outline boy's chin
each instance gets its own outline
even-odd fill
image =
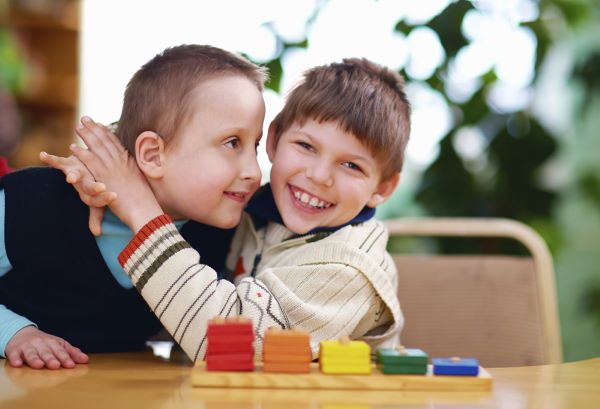
[[[231,229],[237,227],[241,220],[241,214],[239,217],[226,220],[220,220],[211,224],[215,227],[223,229]]]

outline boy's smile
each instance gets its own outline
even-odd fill
[[[284,131],[275,146],[274,136],[270,132],[267,144],[267,151],[272,162],[271,177],[271,186],[276,204],[286,226],[296,234],[303,234],[318,227],[334,227],[345,224],[357,216],[365,206],[374,207],[381,203],[394,188],[397,181],[381,181],[381,169],[371,152],[353,135],[338,127],[336,122],[318,122],[314,120],[308,120],[302,125],[295,123]]]

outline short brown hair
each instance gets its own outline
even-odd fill
[[[295,122],[302,124],[310,118],[320,122],[337,121],[343,130],[356,136],[382,164],[382,179],[387,179],[402,169],[405,148],[410,135],[410,106],[404,91],[404,80],[400,74],[366,59],[350,58],[341,62],[316,67],[306,71],[299,82],[288,95],[284,107],[273,121],[275,142]]]
[[[155,131],[165,142],[169,143],[188,113],[189,97],[192,91],[202,82],[226,75],[239,75],[248,78],[262,91],[266,75],[265,70],[242,57],[222,49],[206,45],[182,45],[168,48],[145,64],[133,75],[126,88],[121,116],[119,120],[117,133],[121,141],[130,154],[134,155],[136,139],[143,131]]]

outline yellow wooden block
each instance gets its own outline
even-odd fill
[[[363,364],[353,365],[349,364],[343,365],[334,365],[320,364],[320,369],[322,373],[327,374],[370,374],[373,366],[369,363],[367,364]]]
[[[320,341],[320,357],[325,355],[329,357],[336,356],[370,356],[371,350],[368,344],[363,341]]]

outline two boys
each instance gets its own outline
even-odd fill
[[[271,183],[261,189],[248,205],[236,232],[226,263],[234,281],[218,280],[216,271],[200,263],[199,254],[190,247],[177,231],[141,178],[131,178],[121,156],[109,154],[119,150],[118,140],[103,127],[90,122],[81,134],[89,149],[74,148],[74,152],[96,178],[118,195],[110,207],[137,233],[118,259],[142,295],[167,329],[192,360],[202,359],[206,348],[205,328],[209,319],[218,315],[245,315],[252,318],[257,336],[256,351],[260,359],[262,335],[268,327],[298,327],[311,332],[313,356],[317,357],[319,341],[345,336],[365,340],[375,347],[397,343],[403,319],[396,295],[396,270],[386,249],[387,233],[382,224],[373,219],[374,208],[392,195],[398,181],[409,130],[409,108],[399,75],[366,60],[350,59],[309,70],[289,96],[283,109],[270,126],[267,141],[267,152],[272,163]],[[145,192],[134,201],[127,199],[130,190]]]
[[[237,276],[234,283],[218,279],[215,270],[199,262],[199,255],[187,242],[200,250],[204,264],[211,253],[178,232],[171,219],[190,219],[221,227],[233,227],[239,220],[242,209],[258,185],[260,174],[254,157],[264,114],[259,84],[244,73],[217,69],[197,83],[183,85],[182,106],[174,106],[164,99],[142,94],[140,105],[130,104],[132,117],[150,99],[169,110],[155,110],[139,117],[155,123],[127,129],[122,116],[118,130],[120,141],[127,141],[126,135],[133,135],[133,143],[122,142],[135,158],[134,163],[104,128],[89,122],[79,132],[91,151],[74,150],[95,176],[118,195],[110,208],[137,234],[118,258],[138,290],[191,359],[203,358],[205,347],[204,331],[207,320],[216,315],[251,315],[259,338],[268,326],[305,328],[312,332],[314,354],[319,340],[344,336],[367,339],[376,344],[395,341],[403,323],[395,292],[396,272],[385,250],[386,234],[382,224],[372,219],[374,207],[391,195],[398,181],[404,147],[408,136],[408,107],[399,76],[366,61],[355,60],[323,67],[304,77],[308,88],[299,87],[297,110],[283,111],[270,128],[267,148],[273,164],[272,186],[261,190],[241,222],[226,265]],[[67,278],[86,283],[81,294],[94,297],[98,273],[91,281],[87,270],[100,260],[97,256]],[[120,304],[109,303],[112,315],[124,323],[135,324],[137,317]],[[132,332],[124,325],[101,329],[118,339]],[[69,244],[78,244],[85,224],[78,209],[76,234]],[[163,81],[146,81],[147,87],[171,90]],[[351,93],[339,94],[354,82],[361,85]],[[182,66],[162,68],[179,77]],[[56,224],[72,223],[68,211]],[[98,242],[104,261],[110,261]],[[285,106],[294,107],[292,95]],[[80,332],[91,332],[88,324]],[[11,197],[15,183],[6,193]],[[324,95],[315,91],[329,89]]]

